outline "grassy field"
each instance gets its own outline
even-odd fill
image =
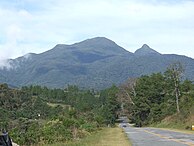
[[[67,144],[58,144],[48,145],[51,146],[131,146],[131,145],[128,139],[125,134],[121,128],[115,127],[117,128],[105,128],[102,130],[83,139],[76,142],[72,142]]]

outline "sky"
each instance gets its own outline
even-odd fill
[[[0,61],[9,58],[15,58],[31,52],[36,53],[40,53],[53,48],[57,44],[72,44],[89,38],[98,37],[105,37],[112,40],[132,53],[144,44],[148,44],[152,48],[157,51],[164,54],[176,54],[185,55],[194,58],[194,0],[0,0]]]

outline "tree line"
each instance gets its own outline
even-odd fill
[[[75,140],[83,137],[99,129],[104,126],[110,125],[114,125],[116,120],[117,112],[116,112],[119,107],[116,100],[118,91],[118,87],[114,86],[99,92],[92,90],[81,90],[76,86],[69,86],[64,89],[50,89],[46,87],[36,86],[26,86],[19,89],[15,89],[9,88],[7,84],[0,84],[0,125],[1,129],[6,129],[9,133],[13,141],[21,145],[48,144],[58,142],[66,142],[70,140]]]
[[[150,75],[146,75],[141,77],[137,79],[129,79],[127,82],[120,86],[119,98],[119,102],[124,105],[122,111],[121,111],[129,116],[132,122],[136,124],[136,126],[143,126],[148,125],[159,122],[168,116],[173,115],[182,115],[186,117],[193,114],[192,110],[190,109],[194,107],[193,102],[194,104],[194,86],[192,81],[183,78],[184,71],[184,67],[179,63],[175,63],[170,65],[164,73],[155,73]]]

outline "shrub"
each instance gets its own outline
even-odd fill
[[[82,128],[83,129],[84,129],[88,132],[92,132],[96,130],[97,130],[97,125],[94,123],[86,123],[81,126]]]

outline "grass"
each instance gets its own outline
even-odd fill
[[[72,106],[60,103],[48,103],[46,104],[52,107],[55,107],[60,106],[64,108],[70,108]]]
[[[172,131],[180,132],[190,134],[194,134],[194,131],[191,130],[191,126],[194,125],[193,122],[194,121],[194,117],[190,116],[190,117],[186,119],[180,118],[179,117],[175,115],[176,116],[171,116],[167,117],[163,120],[160,122],[152,124],[149,126],[152,127],[159,128]]]
[[[75,142],[71,142],[66,144],[58,144],[48,145],[51,146],[131,146],[131,145],[126,135],[122,129],[117,127],[113,128],[105,128],[100,131],[85,138]]]

